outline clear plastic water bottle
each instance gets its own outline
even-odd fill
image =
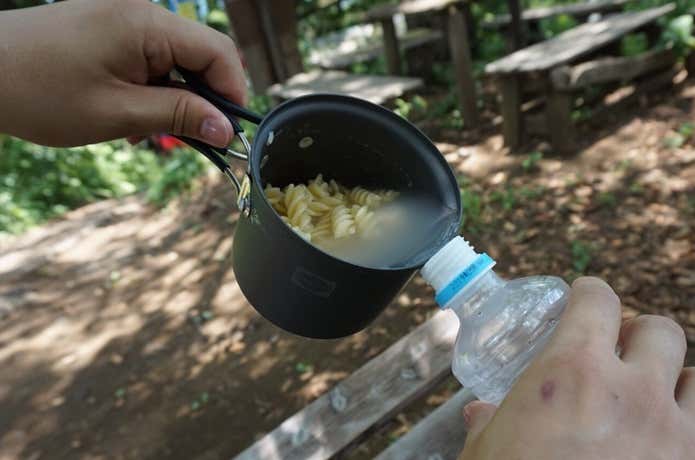
[[[456,237],[435,254],[420,271],[428,283],[434,287],[438,304],[444,309],[451,308],[459,318],[460,326],[455,346],[452,368],[453,373],[460,383],[482,401],[498,404],[502,401],[513,384],[537,352],[544,346],[554,329],[567,302],[569,287],[561,278],[548,276],[535,276],[506,281],[491,271],[495,263],[487,254],[479,254],[461,237]]]

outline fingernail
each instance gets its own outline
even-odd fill
[[[229,131],[226,123],[218,118],[206,118],[201,125],[200,134],[203,140],[217,147],[225,147],[230,140]]]

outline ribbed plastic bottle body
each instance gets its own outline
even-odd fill
[[[461,325],[456,342],[452,366],[453,373],[463,386],[469,388],[480,400],[495,403],[501,402],[513,384],[539,350],[543,348],[555,327],[567,301],[569,287],[560,277],[538,276],[505,281],[490,270],[461,294],[451,299],[447,306],[455,310]]]

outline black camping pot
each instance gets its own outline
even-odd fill
[[[233,242],[233,267],[238,284],[247,299],[261,315],[283,329],[302,336],[325,339],[342,337],[362,330],[386,307],[413,275],[436,251],[457,234],[461,215],[461,203],[457,182],[448,164],[432,142],[412,124],[385,108],[354,97],[331,94],[301,96],[281,104],[263,118],[222,99],[189,73],[180,70],[188,88],[208,99],[227,115],[248,151],[247,156],[227,149],[216,149],[195,140],[184,139],[215,163],[234,183],[238,193],[237,202],[241,211]],[[302,238],[283,222],[265,197],[263,190],[267,183],[281,187],[293,183],[306,183],[320,173],[349,187],[358,185],[426,195],[447,213],[432,236],[411,251],[414,256],[394,266],[366,267],[347,262],[327,254]],[[250,147],[234,117],[241,117],[260,124]],[[224,159],[230,156],[248,159],[248,170],[240,182]]]

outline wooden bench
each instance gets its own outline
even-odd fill
[[[329,70],[338,70],[345,69],[356,63],[368,62],[384,54],[383,38],[380,29],[371,24],[363,25],[353,26],[348,29],[317,38],[314,42],[308,60],[310,64]],[[413,49],[441,40],[444,35],[439,31],[423,28],[417,28],[398,32],[398,41],[401,52],[405,53]]]
[[[277,99],[284,100],[308,94],[321,93],[333,93],[349,95],[367,100],[374,103],[381,104],[387,101],[401,96],[405,93],[420,87],[424,84],[421,79],[409,77],[383,76],[351,74],[340,71],[327,71],[316,70],[298,74],[281,84],[275,84],[268,89],[267,94]]]
[[[525,127],[521,111],[524,83],[532,79],[535,87],[541,91],[545,104],[545,126],[554,148],[559,152],[567,152],[573,150],[573,135],[571,115],[573,99],[572,92],[589,84],[627,80],[659,70],[663,70],[656,80],[664,83],[668,82],[668,73],[672,71],[674,60],[672,54],[651,52],[637,57],[600,59],[574,66],[580,58],[593,54],[613,44],[629,33],[648,27],[658,19],[674,10],[675,4],[669,4],[643,11],[623,13],[607,17],[600,21],[584,24],[565,32],[552,39],[520,50],[487,65],[485,71],[496,78],[501,98],[501,108],[505,144],[512,148],[519,147]]]
[[[291,417],[237,456],[235,460],[319,460],[332,458],[362,438],[368,430],[388,420],[411,402],[426,394],[450,374],[452,351],[458,328],[458,322],[451,311],[441,311],[359,369],[328,392]],[[469,392],[462,390],[419,423],[407,434],[390,446],[376,458],[383,460],[430,459],[442,460],[455,459],[462,450],[465,439],[461,409],[470,399]]]
[[[619,12],[631,0],[600,0],[594,1],[528,9],[523,11],[520,19],[526,23],[536,23],[540,21],[562,15],[568,15],[582,22],[594,14],[605,14]],[[503,14],[482,22],[480,27],[491,29],[499,29],[509,27],[512,20],[511,15],[507,14]]]
[[[503,14],[482,22],[479,26],[485,29],[500,30],[505,32],[509,51],[513,52],[534,41],[529,39],[534,38],[537,43],[542,37],[540,26],[541,21],[564,15],[569,16],[580,22],[585,22],[593,15],[603,15],[618,12],[631,0],[597,0],[583,2],[528,9],[521,12],[518,23],[518,30],[513,30],[513,18],[511,14]],[[531,38],[528,33],[531,32]]]
[[[469,42],[469,34],[467,26],[466,15],[467,2],[463,0],[407,0],[400,3],[379,5],[373,8],[366,13],[364,21],[379,22],[382,28],[387,69],[390,74],[396,75],[402,73],[402,65],[399,51],[400,47],[394,20],[397,15],[415,15],[427,13],[441,15],[442,24],[446,24],[447,38],[455,71],[457,87],[461,109],[467,127],[476,127],[478,123],[477,98]]]

